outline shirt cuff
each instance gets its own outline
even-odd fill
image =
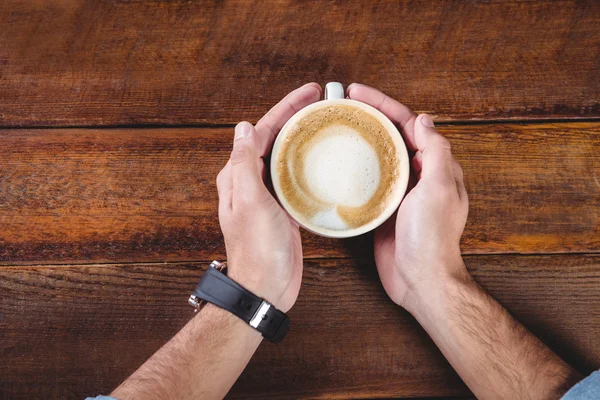
[[[595,400],[600,399],[600,371],[596,371],[589,376],[578,383],[569,390],[562,398],[562,400]]]

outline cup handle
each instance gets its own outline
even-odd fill
[[[324,94],[324,100],[344,99],[345,95],[344,88],[342,84],[338,82],[330,82],[326,84]]]

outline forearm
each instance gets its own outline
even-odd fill
[[[261,334],[233,315],[208,303],[183,329],[158,351],[113,392],[111,396],[120,400],[133,399],[186,399],[190,398],[219,399],[224,397],[243,370],[263,339]]]
[[[515,319],[468,276],[457,278],[451,278],[444,282],[439,282],[432,292],[427,294],[426,300],[419,300],[414,315],[429,334],[464,381],[479,399],[559,399],[580,377],[577,373]]]

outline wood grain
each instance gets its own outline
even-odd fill
[[[66,129],[0,130],[0,263],[56,263],[100,261],[121,261],[192,260],[224,257],[224,248],[217,220],[217,198],[214,179],[230,154],[232,129]],[[600,143],[600,123],[570,123],[564,124],[446,126],[439,128],[451,141],[457,158],[463,165],[470,198],[470,214],[462,245],[465,254],[483,253],[596,252],[600,247],[600,159],[597,153]],[[345,241],[326,239],[304,234],[304,248],[306,257],[369,257],[372,251],[371,238],[366,236]]]
[[[0,126],[73,126],[143,124],[231,124],[243,119],[256,120],[286,93],[308,81],[363,82],[380,88],[416,110],[431,113],[444,120],[560,118],[599,118],[600,114],[600,2],[593,0],[471,1],[449,0],[391,1],[297,2],[290,0],[272,2],[218,1],[182,1],[4,0],[0,12]]]
[[[0,397],[13,399],[40,398],[78,398],[108,392],[181,328],[193,314],[185,300],[202,272],[197,265],[176,263],[172,264],[148,264],[69,266],[25,266],[0,268],[0,353],[6,367],[0,375]],[[411,317],[387,298],[379,282],[375,268],[370,260],[327,259],[306,261],[300,298],[291,312],[292,330],[282,345],[263,344],[233,390],[232,397],[269,398],[346,398],[456,396],[469,393],[428,337]],[[465,261],[474,277],[515,315],[563,357],[584,373],[600,366],[600,348],[596,345],[600,332],[600,255],[505,256],[467,256]]]

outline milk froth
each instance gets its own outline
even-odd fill
[[[379,120],[372,115],[358,107],[344,105],[319,108],[306,115],[291,128],[281,145],[276,164],[280,194],[292,209],[294,217],[307,227],[313,226],[338,231],[348,230],[362,226],[379,217],[389,201],[398,180],[399,158],[394,141]]]
[[[342,205],[352,207],[359,207],[366,204],[374,195],[380,182],[380,173],[379,158],[373,147],[353,128],[343,125],[330,125],[317,133],[313,140],[313,144],[306,154],[306,160],[304,166],[304,173],[309,190],[316,197],[324,204],[329,204],[329,207],[324,207],[310,218],[311,222],[318,226],[336,230],[347,229],[348,225],[340,216],[337,211],[337,206]]]

